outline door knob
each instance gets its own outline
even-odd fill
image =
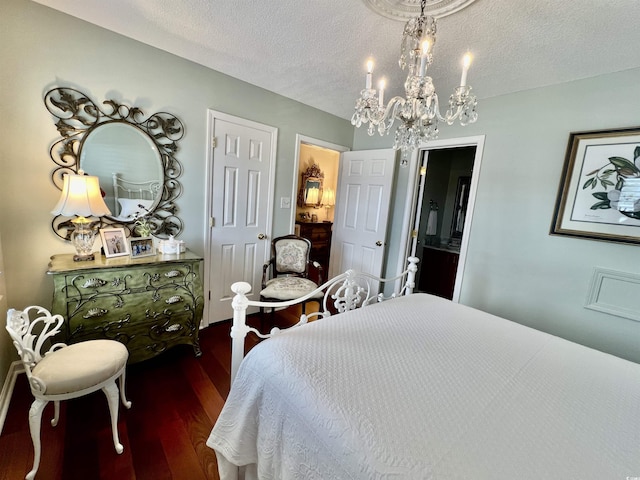
[[[266,235],[262,233],[258,234],[257,238],[260,240],[262,240],[266,238]]]
[[[382,241],[378,241],[380,240],[376,241],[376,246],[381,246],[383,245]]]

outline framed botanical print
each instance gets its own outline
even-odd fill
[[[550,234],[565,235],[589,239],[629,243],[640,243],[640,127],[623,129],[581,132],[570,134],[564,166]]]

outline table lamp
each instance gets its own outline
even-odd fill
[[[335,205],[335,193],[333,189],[329,188],[323,190],[322,200],[321,203],[325,207],[326,211],[326,219],[325,221],[329,222],[329,209]]]
[[[100,216],[112,214],[103,200],[98,177],[85,175],[83,171],[79,169],[78,173],[68,173],[63,178],[63,187],[60,199],[51,214],[77,217],[70,221],[74,224],[75,228],[71,235],[71,241],[78,253],[73,257],[74,261],[82,261],[95,260],[92,251],[96,232],[91,227],[92,221],[85,217],[92,216]]]
[[[315,187],[307,189],[306,199],[305,203],[308,205],[317,205],[319,200],[319,189]]]

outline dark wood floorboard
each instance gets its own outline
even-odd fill
[[[203,356],[196,358],[190,346],[178,346],[152,359],[128,367],[125,390],[133,408],[128,410],[120,405],[118,424],[120,440],[124,447],[123,454],[117,455],[113,446],[107,402],[102,391],[61,403],[60,420],[55,428],[49,423],[53,415],[53,403],[46,406],[42,423],[42,457],[36,480],[166,480],[208,480],[219,479],[215,454],[205,443],[229,393],[231,344],[229,333],[231,323],[227,321],[215,324],[199,332]],[[32,467],[33,449],[28,424],[28,411],[33,400],[25,375],[19,375],[0,439],[0,480],[21,480]],[[275,323],[282,327],[295,323],[296,307],[275,314]],[[248,350],[257,343],[257,337],[249,335]],[[248,323],[259,327],[260,321],[253,316]]]

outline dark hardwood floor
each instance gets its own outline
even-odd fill
[[[49,423],[53,415],[53,403],[46,406],[42,423],[42,453],[40,467],[36,476],[37,480],[107,479],[111,480],[218,479],[217,465],[214,451],[204,445],[221,410],[230,388],[230,321],[215,324],[200,331],[200,343],[204,355],[196,359],[190,346],[178,346],[152,359],[127,367],[126,396],[133,404],[129,410],[120,405],[118,424],[120,439],[125,451],[120,455],[116,454],[112,441],[107,403],[103,393],[97,392],[81,398],[61,402],[60,421],[55,428]],[[0,479],[21,480],[32,467],[33,449],[28,426],[28,411],[33,400],[25,375],[21,374],[16,384],[0,440]],[[275,319],[279,326],[292,325],[293,314],[276,314]],[[256,343],[257,336],[250,335],[247,350]],[[253,318],[250,323],[259,326],[258,318]]]

